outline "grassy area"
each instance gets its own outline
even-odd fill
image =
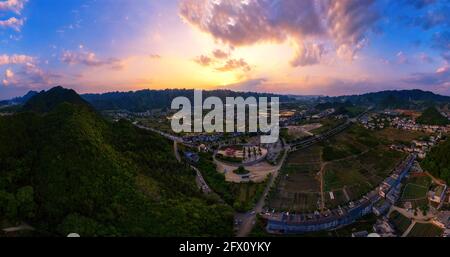
[[[283,168],[275,189],[271,192],[269,200],[269,207],[282,210],[301,212],[314,211],[318,206],[317,202],[320,198],[321,190],[320,170],[323,166],[325,207],[330,208],[335,208],[340,205],[346,204],[349,200],[356,200],[379,185],[408,154],[390,149],[390,145],[395,142],[395,136],[400,140],[408,140],[419,139],[424,135],[419,132],[411,132],[388,128],[380,131],[372,131],[358,125],[353,125],[344,132],[320,144],[290,154]],[[422,194],[415,188],[411,188],[413,193]]]
[[[430,136],[429,135],[423,132],[417,131],[406,131],[393,128],[385,128],[385,129],[377,131],[375,133],[377,137],[382,138],[385,144],[391,144],[395,143],[400,144],[410,144],[411,141],[423,138]]]
[[[415,209],[428,204],[427,193],[432,181],[430,177],[425,175],[423,176],[413,176],[409,177],[403,190],[401,198],[401,203],[411,202],[413,210]]]
[[[225,180],[225,175],[217,172],[216,165],[213,163],[211,154],[205,153],[200,153],[200,160],[198,167],[206,181],[213,191],[220,195],[224,201],[234,208],[236,211],[243,212],[250,210],[255,202],[259,199],[265,188],[267,183],[255,183],[251,182],[245,183],[230,183]]]
[[[236,211],[241,212],[245,212],[251,210],[256,202],[261,196],[267,184],[265,183],[261,183],[255,184],[257,183],[248,182],[250,183],[232,183],[231,186],[232,193],[234,196],[234,200],[233,207]]]
[[[414,184],[407,184],[405,187],[402,197],[403,201],[404,200],[418,199],[426,197],[426,195],[428,191],[426,187],[421,186]]]
[[[301,140],[305,138],[310,136],[311,135],[303,131],[297,130],[291,130],[288,128],[281,128],[280,133],[280,137],[284,139],[285,139],[286,142],[292,142],[297,140]]]
[[[345,121],[345,120],[333,118],[324,118],[317,122],[322,124],[322,127],[315,129],[311,131],[310,132],[316,135],[319,134],[321,134],[338,126],[344,123]]]
[[[317,201],[319,200],[320,182],[317,177],[317,173],[320,171],[321,155],[321,146],[314,146],[310,148],[290,154],[283,168],[282,173],[278,178],[275,189],[271,191],[269,199],[269,206],[278,210],[282,210],[304,212],[314,211],[318,208]]]
[[[217,154],[216,157],[219,160],[230,163],[234,163],[237,164],[242,163],[243,159],[241,158],[233,157],[229,156],[225,156],[221,154]]]
[[[393,211],[389,217],[390,220],[395,227],[395,228],[398,233],[398,235],[402,235],[409,227],[411,224],[412,223],[410,219],[407,218],[400,213],[396,211]]]
[[[439,237],[443,234],[443,229],[432,224],[428,224],[416,223],[408,235],[408,237]]]

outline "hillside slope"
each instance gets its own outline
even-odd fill
[[[426,109],[422,114],[417,120],[418,124],[431,125],[445,125],[450,124],[450,121],[445,117],[434,107],[429,107],[431,108]]]
[[[423,168],[428,171],[435,176],[442,179],[448,183],[446,184],[450,184],[450,139],[447,140],[431,150],[427,157],[422,163]]]
[[[61,93],[56,98],[60,103],[52,109],[47,109],[50,105],[40,105],[46,113],[36,112],[32,101],[27,104],[35,112],[26,112],[0,118],[0,218],[12,221],[26,221],[40,231],[56,235],[65,235],[74,231],[84,236],[228,236],[232,234],[232,210],[228,207],[206,199],[200,193],[195,184],[195,175],[193,171],[178,164],[173,157],[171,143],[160,136],[150,132],[140,130],[125,121],[113,124],[102,119],[90,106],[72,102],[73,98],[65,99],[63,95],[71,93],[58,89]],[[52,100],[41,94],[38,103],[46,103]]]
[[[372,106],[379,108],[393,108],[422,109],[420,108],[450,103],[450,97],[434,94],[435,93],[419,90],[392,90],[388,91],[385,91],[356,95],[332,97],[327,97],[321,98],[322,101],[341,102],[349,101],[354,104]]]

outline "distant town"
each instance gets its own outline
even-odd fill
[[[174,150],[181,162],[186,162],[198,171],[198,185],[205,194],[213,194],[220,198],[230,193],[216,186],[225,182],[239,189],[233,200],[223,200],[235,208],[235,232],[237,236],[261,235],[310,234],[321,236],[383,237],[412,236],[450,236],[450,191],[445,181],[435,177],[422,167],[421,163],[433,149],[446,140],[450,132],[450,125],[433,125],[416,122],[423,112],[415,110],[382,108],[371,106],[356,106],[323,108],[324,103],[317,100],[282,104],[280,119],[282,135],[278,143],[272,144],[260,144],[258,133],[205,133],[173,134],[170,129],[170,119],[174,112],[161,109],[143,112],[133,112],[122,110],[103,112],[112,121],[128,119],[138,126],[156,131],[174,142]],[[448,109],[442,108],[439,112],[445,119],[450,120]],[[215,170],[202,170],[209,162]],[[217,177],[214,172],[222,176]]]

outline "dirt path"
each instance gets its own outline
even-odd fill
[[[371,150],[369,150],[364,151],[364,152],[346,157],[344,158],[331,161],[327,162],[323,162],[323,156],[321,156],[322,161],[321,166],[321,168],[319,174],[320,185],[321,201],[321,210],[324,211],[325,209],[325,187],[324,183],[325,169],[327,165],[331,163],[354,159],[365,154],[369,152]],[[350,201],[350,198],[347,192],[344,187],[342,190],[347,200]]]
[[[324,180],[324,175],[325,167],[327,166],[328,162],[325,162],[321,164],[320,177],[320,181],[321,199],[321,210],[324,211],[325,209],[325,194],[324,189],[325,191]]]
[[[33,231],[34,229],[34,228],[25,223],[23,223],[19,226],[15,227],[3,228],[3,232],[8,233],[23,231]]]
[[[401,237],[407,237],[407,236],[415,225],[416,225],[417,222],[413,220],[411,224],[408,228],[402,235]]]
[[[257,213],[258,214],[262,212],[265,204],[265,201],[271,189],[274,184],[287,157],[290,150],[286,148],[283,153],[282,161],[276,166],[276,170],[270,178],[264,191],[260,198],[254,207],[253,210],[245,214],[242,223],[239,228],[236,235],[238,237],[244,237],[248,236],[251,232],[256,222]]]

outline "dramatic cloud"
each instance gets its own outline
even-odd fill
[[[4,77],[1,81],[2,86],[11,86],[15,87],[28,88],[28,89],[44,87],[52,84],[53,79],[60,77],[55,74],[50,73],[41,69],[37,64],[31,63],[25,63],[20,65],[16,71],[14,71],[10,68],[5,69]]]
[[[3,78],[2,83],[4,86],[8,86],[8,85],[16,83],[15,79],[14,81],[14,76],[15,76],[13,71],[11,69],[7,69],[5,70],[4,79]]]
[[[210,57],[204,55],[200,55],[202,56],[197,57],[194,61],[200,65],[206,67],[210,65],[213,61]]]
[[[24,6],[27,1],[28,0],[8,0],[4,1],[0,1],[0,11],[10,11],[18,13],[20,13],[24,7]]]
[[[242,58],[238,60],[234,59],[229,59],[224,66],[220,67],[217,68],[218,71],[229,72],[227,71],[241,70],[245,72],[249,72],[251,69],[251,68],[247,62],[243,59]]]
[[[222,50],[218,49],[217,49],[213,51],[213,56],[218,59],[226,59],[228,58],[230,54]]]
[[[152,59],[161,59],[162,57],[160,55],[156,54],[152,54],[148,56]]]
[[[35,58],[27,55],[0,55],[0,66],[7,65],[18,64],[22,64],[31,63],[35,62]]]
[[[115,69],[119,69],[121,68],[121,64],[120,60],[115,58],[111,58],[104,60],[99,59],[95,53],[86,51],[75,52],[71,51],[64,51],[61,57],[61,61],[63,62],[71,65],[80,64],[87,66],[93,67],[108,66]]]
[[[230,53],[217,49],[212,52],[210,56],[206,55],[201,55],[194,59],[196,63],[204,67],[208,67],[213,66],[215,70],[223,72],[238,71],[247,72],[251,71],[251,67],[243,58],[237,59],[232,58]]]
[[[23,26],[24,22],[24,20],[22,19],[18,19],[14,17],[12,17],[6,20],[0,20],[0,28],[8,28],[12,29],[16,31],[20,31],[22,26]]]
[[[216,39],[233,46],[251,45],[262,42],[271,42],[280,43],[292,38],[296,46],[297,54],[290,63],[295,66],[304,66],[318,63],[324,51],[320,41],[329,39],[333,43],[339,56],[352,59],[356,51],[362,47],[366,33],[379,18],[373,4],[374,0],[363,0],[359,1],[345,0],[338,1],[320,0],[302,1],[292,0],[186,0],[180,3],[180,14],[189,23],[210,34]]]
[[[299,66],[303,66],[312,65],[320,63],[321,58],[325,51],[323,45],[315,44],[309,44],[307,45],[303,45],[305,46],[300,45],[297,51],[295,59],[291,61],[291,65],[295,67]]]

